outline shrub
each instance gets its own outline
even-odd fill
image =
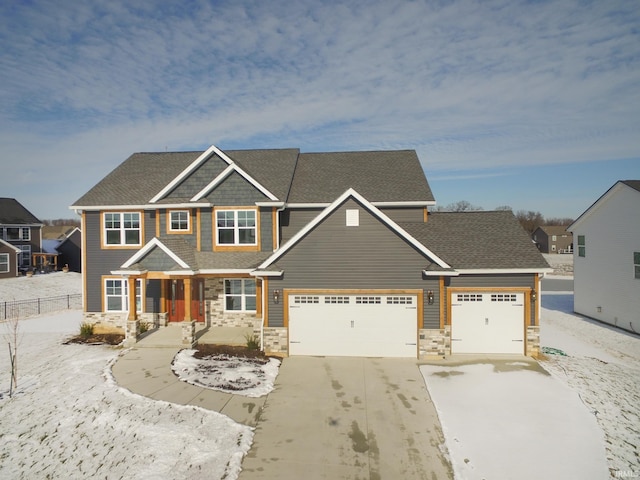
[[[94,325],[89,323],[83,322],[80,326],[80,335],[84,337],[87,337],[93,335],[94,329]]]
[[[148,322],[140,322],[139,325],[139,333],[141,334],[146,332],[149,330],[150,326]]]
[[[260,338],[254,333],[252,334],[247,334],[245,335],[246,345],[249,350],[259,350],[260,348]]]

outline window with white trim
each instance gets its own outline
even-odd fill
[[[29,268],[31,265],[31,245],[19,245],[17,246],[21,251],[19,257],[19,263],[20,267],[24,267]]]
[[[31,241],[31,229],[28,227],[4,227],[3,238],[8,241]]]
[[[124,312],[128,311],[128,279],[105,279],[104,286],[105,310],[108,311],[113,311]],[[138,313],[142,313],[142,279],[136,279],[136,310]]]
[[[483,301],[483,295],[481,294],[458,294],[456,295],[458,303],[459,302],[479,302]]]
[[[257,233],[256,210],[218,210],[216,213],[216,241],[218,245],[257,245]]]
[[[389,296],[386,300],[387,305],[388,304],[401,304],[412,305],[413,303],[413,297],[409,296],[392,296],[394,297]]]
[[[139,212],[105,212],[103,225],[104,233],[104,241],[105,245],[113,246],[126,245],[141,245],[141,221]]]
[[[0,273],[6,273],[10,271],[9,254],[5,253],[1,253],[3,254],[0,254]]]
[[[295,295],[293,303],[296,304],[318,304],[319,302],[319,296],[315,296]]]
[[[577,241],[578,247],[578,256],[581,257],[585,257],[586,254],[585,237],[584,235],[578,235]]]
[[[380,304],[381,302],[381,297],[377,296],[356,296],[355,303],[358,304]]]
[[[169,230],[173,232],[182,232],[190,230],[189,219],[190,218],[188,210],[177,210],[173,211],[170,211],[170,219]]]
[[[491,294],[491,301],[494,302],[514,302],[517,300],[517,296],[514,294]]]
[[[325,296],[324,299],[324,303],[327,304],[349,304],[350,302],[350,297],[346,296]]]
[[[256,283],[254,279],[225,279],[224,283],[225,289],[224,297],[225,295],[225,311],[256,311]]]
[[[634,275],[636,279],[640,279],[640,252],[634,252]]]

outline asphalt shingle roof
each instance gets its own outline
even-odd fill
[[[509,269],[532,268],[551,268],[532,242],[513,214],[508,211],[482,211],[480,212],[430,212],[427,223],[400,223],[400,225],[435,254],[455,269]]]
[[[640,191],[640,180],[625,180],[621,182],[637,191]]]
[[[330,203],[349,188],[353,188],[372,202],[419,201],[434,201],[433,195],[414,150],[360,152],[312,153],[300,154],[298,149],[257,149],[253,150],[231,150],[223,152],[258,182],[282,201],[297,203]],[[159,152],[155,153],[134,153],[73,204],[76,206],[131,205],[145,205],[199,156],[204,152]],[[159,203],[188,202],[189,198],[184,197],[178,198],[169,196]]]
[[[43,223],[14,198],[0,198],[0,224],[15,224],[19,225],[36,224]]]
[[[398,151],[374,151],[322,153],[304,153],[300,154],[288,199],[289,203],[330,203],[351,187],[371,202],[396,201],[433,201],[434,198],[415,151],[411,150],[400,150]]]

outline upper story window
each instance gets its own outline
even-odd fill
[[[183,233],[191,231],[190,224],[190,216],[188,210],[177,210],[169,212],[169,232],[181,232]]]
[[[9,272],[10,268],[9,259],[9,254],[5,253],[1,253],[3,254],[0,254],[0,273],[5,273]]]
[[[585,240],[585,236],[583,235],[578,235],[577,243],[578,245],[578,256],[581,257],[585,257],[586,251]]]
[[[31,237],[30,233],[31,231],[29,227],[4,227],[4,239],[8,241],[30,241]]]
[[[29,268],[31,265],[31,246],[29,245],[19,245],[18,248],[20,248],[21,252],[19,255],[19,263],[21,267],[25,267]]]
[[[104,243],[109,246],[132,245],[141,245],[141,221],[139,212],[106,212],[104,215]]]
[[[552,241],[556,241],[557,240],[557,236],[556,235],[552,235]]]
[[[218,210],[216,214],[217,245],[257,245],[257,235],[256,210]]]
[[[640,279],[640,252],[634,252],[634,275],[636,279]]]

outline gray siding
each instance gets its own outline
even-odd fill
[[[272,290],[292,288],[327,289],[416,289],[433,290],[437,303],[438,295],[438,279],[423,279],[422,270],[431,263],[420,253],[354,201],[349,200],[302,239],[296,246],[277,261],[277,265],[285,272],[282,279],[271,278],[269,282],[269,326],[283,326],[282,301],[277,305],[273,304]],[[438,305],[424,305],[425,325],[439,326]],[[345,227],[346,208],[356,208],[360,210],[360,227]]]
[[[271,208],[260,208],[260,225],[261,251],[269,252],[273,251],[273,225],[272,212]]]
[[[174,260],[169,257],[166,253],[159,248],[156,247],[150,252],[142,258],[139,262],[145,270],[154,271],[165,271],[170,270],[179,265]]]
[[[145,287],[145,312],[149,313],[153,313],[160,312],[160,306],[161,284],[161,280],[147,280]]]
[[[207,196],[207,200],[215,205],[224,206],[244,206],[255,205],[255,202],[269,200],[268,198],[259,191],[251,184],[241,176],[234,172],[221,184]]]
[[[288,209],[280,213],[280,244],[282,245],[324,210],[321,208],[314,208],[312,209]]]
[[[199,192],[221,173],[224,169],[228,167],[228,164],[218,157],[214,155],[201,165],[193,172],[168,195],[167,199],[176,198],[191,198]]]
[[[206,209],[202,208],[200,215],[201,241],[201,251],[213,251],[213,208]]]
[[[101,299],[102,292],[101,275],[110,275],[111,270],[117,269],[131,256],[138,250],[136,248],[128,249],[102,250],[100,242],[100,231],[101,227],[100,222],[101,217],[100,212],[88,211],[85,215],[86,221],[84,234],[86,235],[86,266],[85,264],[87,312],[98,312],[102,310]],[[145,237],[149,240],[152,238],[155,231],[155,219],[151,219],[149,214],[145,214]]]
[[[58,263],[59,267],[63,267],[65,264],[69,266],[70,271],[77,272],[81,272],[81,244],[82,234],[78,229],[57,248],[60,255]]]
[[[5,278],[16,277],[18,273],[17,266],[18,258],[17,254],[14,250],[9,247],[4,245],[0,245],[0,254],[8,254],[9,271],[0,273],[0,278]],[[4,298],[1,300],[5,301],[11,299]]]
[[[190,220],[192,223],[192,233],[174,233],[168,234],[168,219],[167,215],[169,210],[165,209],[158,210],[160,217],[160,226],[159,236],[170,235],[172,236],[175,235],[185,240],[195,247],[196,247],[197,243],[197,227],[196,223],[197,221],[196,216],[195,209],[176,209],[179,210],[189,210],[190,214]],[[154,233],[155,231],[155,224],[154,226]]]

